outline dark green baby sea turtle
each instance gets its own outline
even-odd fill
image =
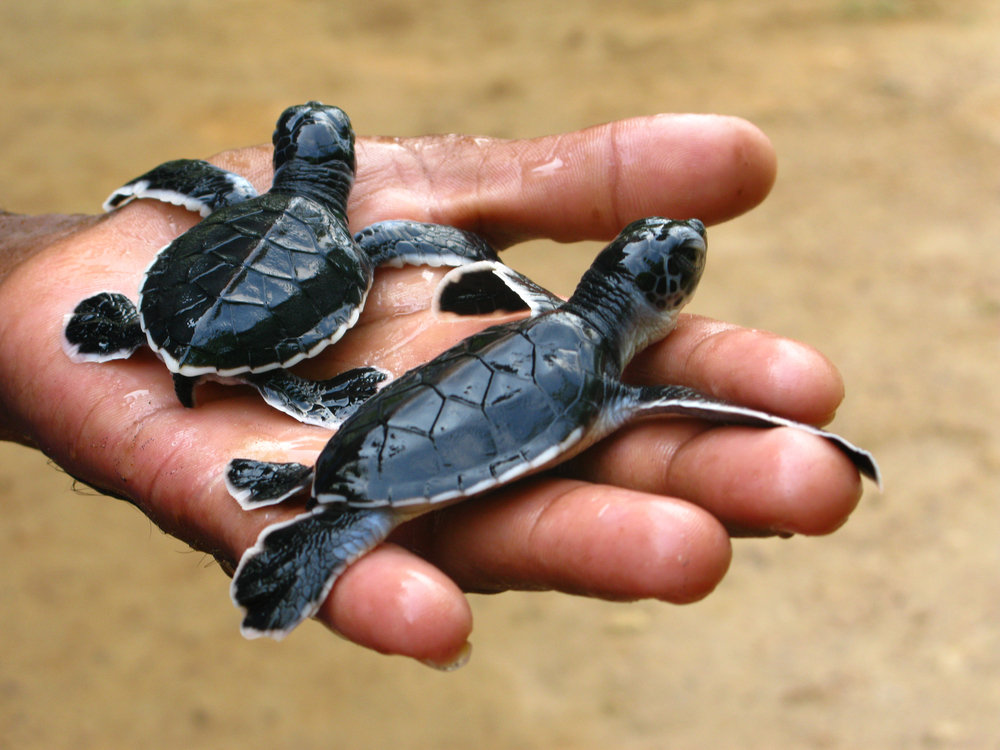
[[[316,612],[344,568],[382,542],[397,525],[415,516],[476,496],[570,458],[635,418],[667,414],[764,427],[787,426],[823,437],[845,453],[863,475],[880,481],[874,457],[832,433],[751,409],[733,405],[679,385],[636,387],[621,382],[622,371],[636,353],[668,335],[702,275],[706,252],[705,231],[701,222],[650,218],[631,223],[596,259],[566,303],[494,262],[452,270],[452,287],[441,287],[442,308],[496,306],[489,295],[518,295],[533,315],[488,328],[395,380],[362,404],[331,438],[313,467],[235,459],[226,468],[227,487],[246,510],[272,504],[308,492],[306,510],[295,518],[266,527],[238,565],[231,587],[232,599],[244,612],[243,634],[281,638]]]
[[[200,212],[205,219],[158,252],[142,279],[137,307],[123,293],[103,292],[84,300],[66,320],[63,347],[75,361],[103,361],[128,357],[140,346],[147,343],[172,371],[177,395],[185,406],[193,405],[193,387],[203,377],[249,383],[272,405],[305,422],[333,425],[376,390],[388,374],[371,367],[358,368],[326,381],[310,382],[285,371],[335,342],[356,322],[372,283],[375,268],[381,265],[459,265],[498,257],[485,242],[454,228],[403,221],[380,222],[351,236],[345,209],[355,173],[355,140],[350,120],[341,109],[312,102],[286,109],[274,130],[274,181],[269,191],[260,195],[246,178],[196,159],[166,162],[116,190],[104,205],[110,211],[134,199],[153,198]]]

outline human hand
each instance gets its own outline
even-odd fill
[[[461,656],[471,629],[471,613],[462,591],[554,589],[611,599],[655,598],[683,603],[705,597],[725,574],[730,558],[729,530],[768,533],[827,533],[842,524],[861,495],[855,468],[828,442],[793,431],[711,426],[694,420],[664,419],[629,426],[552,473],[413,521],[342,575],[317,617],[360,645],[447,666]],[[211,553],[230,571],[262,528],[294,511],[276,508],[244,513],[224,489],[222,469],[232,456],[311,463],[330,435],[273,411],[250,390],[209,385],[199,387],[195,410],[179,405],[167,370],[147,349],[114,364],[72,364],[60,348],[62,318],[83,298],[107,288],[136,298],[141,273],[155,252],[197,220],[179,208],[142,200],[101,220],[0,217],[6,252],[0,262],[0,428],[4,437],[38,447],[77,478],[136,504],[165,531]],[[561,136],[519,142],[455,137],[358,140],[358,179],[348,208],[354,230],[381,219],[405,218],[451,224],[480,233],[498,247],[543,235],[562,241],[611,238],[632,219],[654,214],[715,222],[740,214],[763,200],[774,178],[774,155],[764,136],[742,121],[726,118],[661,116],[620,122]],[[836,369],[813,349],[764,333],[685,315],[675,333],[639,356],[628,371],[633,383],[684,383],[723,398],[798,420],[820,424],[831,418],[844,393]],[[400,373],[487,324],[482,319],[438,320],[428,313],[428,299],[439,274],[409,268],[379,272],[365,311],[352,332],[300,370],[313,378],[368,363]],[[262,191],[271,183],[269,147],[221,153],[213,162],[245,175]],[[38,231],[35,236],[14,233],[16,227]]]

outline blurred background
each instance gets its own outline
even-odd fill
[[[278,112],[313,98],[344,107],[360,134],[409,135],[450,132],[526,138],[657,112],[716,112],[746,117],[771,136],[779,155],[779,182],[762,208],[711,231],[710,265],[690,311],[779,332],[817,346],[841,366],[848,392],[833,428],[877,454],[885,476],[884,494],[870,487],[850,523],[829,538],[737,541],[731,573],[713,595],[697,605],[611,604],[546,593],[475,597],[474,658],[455,674],[440,674],[406,660],[367,653],[308,623],[282,644],[243,641],[225,577],[211,560],[163,534],[123,502],[71,491],[71,481],[36,452],[0,445],[0,748],[558,748],[1000,748],[1000,71],[1000,5],[990,0],[681,0],[460,2],[456,0],[370,0],[364,3],[128,0],[5,0],[0,11],[0,207],[17,212],[95,212],[111,189],[159,162],[268,141]],[[560,292],[569,292],[598,246],[532,243],[508,252],[508,262]]]

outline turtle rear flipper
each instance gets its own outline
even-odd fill
[[[240,378],[255,388],[269,405],[288,414],[301,422],[334,429],[355,411],[361,404],[373,395],[391,376],[385,371],[375,367],[359,367],[322,381],[311,381],[294,375],[284,370],[274,370],[263,373],[246,375]]]
[[[530,310],[533,314],[557,307],[562,300],[502,263],[494,249],[478,235],[451,226],[403,220],[389,220],[370,225],[354,236],[355,241],[376,266],[428,265],[433,267],[452,266],[458,267],[443,278],[434,295],[434,310],[466,315],[487,314],[500,311],[515,312]]]
[[[664,414],[687,416],[730,424],[757,427],[788,427],[806,432],[826,439],[843,452],[861,473],[882,487],[880,470],[872,454],[854,445],[840,436],[808,424],[786,419],[769,413],[732,404],[687,387],[675,386],[627,388],[629,405],[635,416],[650,416]]]
[[[112,193],[103,205],[104,211],[110,211],[136,199],[151,198],[195,211],[206,217],[221,207],[236,204],[258,195],[257,191],[247,179],[202,160],[181,159],[166,162],[127,183]]]
[[[140,346],[147,342],[140,325],[136,306],[124,295],[112,292],[102,292],[80,302],[73,312],[65,317],[63,347],[69,357],[76,362],[101,362],[127,358]]]
[[[477,235],[450,226],[405,220],[387,220],[370,225],[353,236],[355,240],[376,266],[385,265],[400,267],[404,265],[459,266],[485,260],[500,262],[497,253],[487,242]]]
[[[500,262],[482,261],[456,268],[448,273],[441,281],[435,291],[432,309],[436,312],[448,312],[460,315],[480,315],[498,312],[518,312],[528,310],[533,315],[558,308],[564,301],[523,275]]]
[[[240,631],[248,638],[267,636],[280,640],[300,623],[317,612],[339,575],[355,560],[382,542],[397,523],[396,514],[389,509],[356,510],[340,503],[320,506],[287,522],[271,525],[262,532],[255,545],[245,553],[234,575],[230,591],[234,603],[246,613]]]
[[[244,510],[251,510],[276,504],[310,489],[313,477],[313,468],[297,463],[287,463],[267,462],[238,458],[230,461],[227,465],[225,473],[225,483],[228,490]]]

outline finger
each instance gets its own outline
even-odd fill
[[[456,667],[467,654],[469,636],[472,630],[472,614],[467,600],[455,583],[430,563],[393,544],[384,544],[348,568],[335,585],[317,616],[324,624],[351,641],[381,653],[408,656],[440,668]]]
[[[529,238],[546,237],[565,242],[611,238],[631,220],[651,215],[701,219],[711,225],[748,211],[766,198],[776,175],[774,147],[756,127],[740,119],[710,115],[658,115],[614,122],[571,133],[524,140],[506,140],[466,136],[430,136],[418,138],[358,138],[358,178],[348,206],[353,226],[360,227],[382,219],[403,218],[450,224],[481,233],[500,248]],[[212,159],[220,165],[241,172],[264,190],[270,179],[270,148],[231,151]]]
[[[831,421],[844,396],[844,382],[833,363],[814,348],[767,332],[744,328],[698,316],[682,315],[676,328],[667,338],[650,347],[635,358],[625,374],[628,382],[645,385],[672,383],[688,385],[718,398],[811,424],[822,425]]]
[[[678,603],[694,602],[710,593],[724,576],[732,554],[726,532],[712,516],[687,502],[617,488],[541,477],[450,508],[434,518],[433,533],[419,536],[411,543],[467,591],[499,591],[509,589],[554,590],[615,600],[653,598]]]
[[[842,526],[861,498],[862,485],[857,470],[843,454],[824,439],[792,429],[763,429],[717,426],[684,419],[662,418],[633,425],[613,435],[560,468],[559,473],[573,478],[619,485],[654,494],[666,494],[685,498],[719,519],[728,528],[770,534],[827,534]]]

